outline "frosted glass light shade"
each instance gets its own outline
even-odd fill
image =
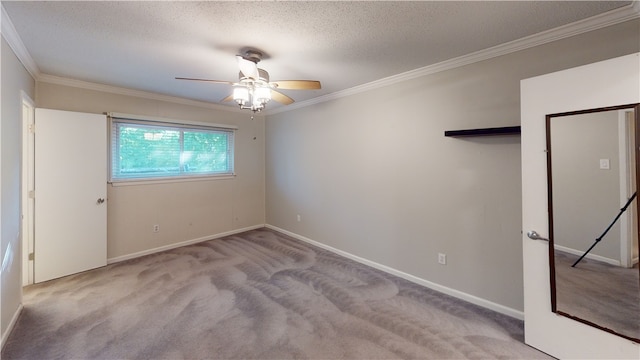
[[[235,102],[241,105],[243,105],[249,101],[249,92],[248,88],[244,87],[235,87],[233,93],[233,98]]]
[[[254,90],[254,102],[256,102],[262,104],[266,104],[271,98],[271,89],[267,87],[259,87]]]

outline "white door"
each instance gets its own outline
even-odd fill
[[[551,293],[548,242],[530,239],[526,233],[533,230],[547,238],[549,231],[547,192],[546,126],[545,115],[550,114],[630,104],[640,102],[640,54],[634,54],[571,69],[521,81],[522,170],[524,298],[525,302],[525,342],[530,345],[558,358],[640,359],[640,344],[557,314],[551,311]]]
[[[34,273],[36,283],[106,265],[106,196],[107,164],[107,121],[105,115],[91,114],[45,109],[36,109],[35,124],[35,250]]]

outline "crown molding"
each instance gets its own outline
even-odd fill
[[[0,11],[1,15],[0,22],[0,32],[25,68],[36,81],[40,75],[40,71],[36,63],[33,59],[24,45],[14,26],[2,4],[0,4]]]
[[[270,115],[293,110],[329,101],[388,86],[393,84],[452,69],[552,42],[635,19],[640,18],[640,1],[636,0],[630,4],[620,8],[582,20],[499,45],[438,63],[398,74],[340,91],[274,109],[266,109],[261,115]],[[245,112],[239,109],[218,104],[137,90],[60,77],[41,73],[37,65],[25,47],[3,6],[0,3],[1,13],[1,33],[19,59],[35,80],[49,83],[137,97],[232,112]]]
[[[79,88],[115,94],[168,102],[184,105],[202,107],[216,110],[239,113],[244,111],[234,107],[230,107],[214,103],[194,100],[144,91],[96,83],[73,79],[46,74],[41,73],[37,80],[41,82]]]
[[[582,20],[499,45],[438,63],[388,77],[357,86],[293,104],[285,107],[267,111],[267,115],[271,115],[301,108],[388,86],[393,84],[452,69],[534,47],[624,22],[635,19],[640,18],[640,1],[636,0],[632,3],[623,7]]]
[[[242,110],[218,104],[201,101],[192,100],[178,97],[107,85],[89,82],[56,76],[42,73],[26,48],[2,4],[0,4],[1,19],[0,20],[1,28],[0,32],[25,68],[36,81],[67,86],[116,94],[138,97],[147,99],[163,101],[185,105],[203,107],[222,111],[235,112],[239,113]]]

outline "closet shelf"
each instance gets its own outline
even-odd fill
[[[477,129],[457,130],[449,130],[444,132],[444,136],[449,137],[457,137],[480,136],[509,135],[521,135],[521,126],[509,126],[507,127],[481,128]]]

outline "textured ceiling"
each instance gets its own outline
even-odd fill
[[[321,80],[322,90],[282,91],[297,101],[310,99],[471,53],[593,16],[629,4],[629,1],[512,1],[380,2],[158,2],[154,1],[134,2],[43,2],[1,1],[22,41],[41,73],[73,79],[216,103],[230,93],[229,85],[180,81],[173,79],[177,76],[236,81],[238,72],[235,56],[244,47],[255,47],[267,55],[259,66],[269,71],[272,80],[303,79]]]

